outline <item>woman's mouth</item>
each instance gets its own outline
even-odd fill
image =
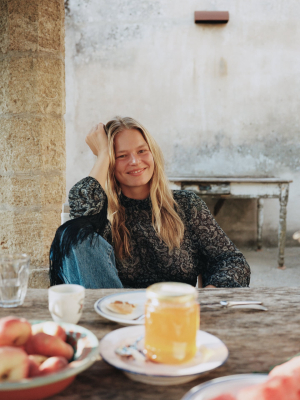
[[[138,176],[142,174],[146,168],[141,168],[143,169],[140,169],[132,171],[127,172],[127,174],[134,176]]]

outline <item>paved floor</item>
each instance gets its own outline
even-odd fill
[[[241,249],[251,268],[251,278],[250,287],[300,287],[300,247],[286,248],[285,251],[285,263],[286,269],[284,270],[277,269],[277,248],[264,248],[259,252],[247,249]]]

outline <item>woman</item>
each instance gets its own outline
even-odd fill
[[[171,191],[164,173],[163,158],[159,147],[146,129],[134,119],[116,117],[105,126],[99,123],[87,136],[86,142],[97,157],[89,177],[83,179],[72,188],[69,195],[70,215],[74,219],[61,226],[57,232],[51,248],[50,272],[51,284],[65,283],[77,283],[89,288],[106,287],[126,287],[143,288],[160,281],[178,281],[195,285],[199,274],[201,274],[204,287],[235,287],[248,286],[250,279],[250,269],[244,257],[216,223],[204,202],[194,193],[186,191]],[[108,219],[106,218],[108,198]]]

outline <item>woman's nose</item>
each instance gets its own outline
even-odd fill
[[[139,158],[136,154],[132,153],[130,155],[129,163],[135,165],[133,164],[138,164],[139,162]]]

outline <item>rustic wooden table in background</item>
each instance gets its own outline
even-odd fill
[[[293,181],[288,179],[272,178],[240,177],[200,177],[194,176],[182,177],[169,177],[170,183],[172,189],[179,189],[193,191],[204,199],[208,196],[220,198],[217,203],[221,209],[224,200],[232,198],[247,199],[257,199],[257,246],[260,250],[262,245],[263,210],[264,204],[264,199],[271,198],[278,198],[280,207],[279,214],[278,241],[278,267],[284,268],[284,253],[286,237],[286,222],[287,206],[289,190],[289,184]]]
[[[52,397],[53,400],[80,400],[84,399],[95,400],[123,400],[127,399],[150,400],[180,400],[186,392],[194,386],[210,379],[226,375],[256,372],[267,372],[274,365],[282,362],[300,352],[300,340],[299,336],[300,320],[300,294],[299,289],[276,288],[246,289],[199,289],[199,299],[203,302],[216,302],[222,300],[261,300],[268,309],[267,312],[252,310],[225,309],[218,307],[210,308],[206,306],[201,306],[201,329],[219,337],[227,346],[229,350],[229,359],[222,367],[210,372],[191,382],[182,385],[165,387],[148,385],[131,381],[121,372],[108,365],[103,361],[97,361],[92,367],[80,374],[68,388],[60,394]],[[126,291],[118,289],[98,289],[96,290],[86,290],[86,296],[83,314],[79,324],[90,330],[100,339],[106,334],[113,330],[121,328],[118,324],[108,321],[94,312],[94,302],[106,295]],[[48,308],[47,289],[29,289],[23,306],[10,309],[0,308],[0,317],[11,315],[21,316],[30,319],[52,320]]]

